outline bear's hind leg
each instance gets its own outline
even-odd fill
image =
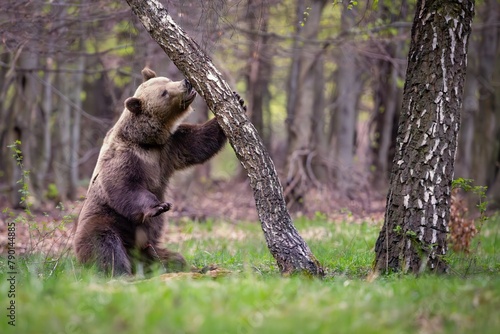
[[[131,262],[121,239],[117,234],[117,233],[111,230],[102,231],[102,232],[93,238],[92,247],[93,256],[100,270],[112,276],[131,275]]]
[[[171,251],[167,249],[161,248],[151,244],[149,244],[142,252],[143,256],[147,258],[149,264],[153,265],[156,263],[162,264],[164,269],[168,272],[179,272],[187,270],[187,263],[183,256],[179,253]]]

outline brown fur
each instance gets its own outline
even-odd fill
[[[191,110],[190,104],[197,95],[187,80],[176,82],[164,77],[156,77],[156,73],[147,68],[142,71],[144,81],[138,88],[133,96],[125,101],[125,109],[117,122],[105,137],[81,213],[78,220],[74,246],[77,258],[81,263],[96,263],[99,269],[113,275],[133,274],[135,259],[148,266],[161,260],[164,267],[174,270],[183,270],[187,263],[180,254],[158,247],[164,221],[162,214],[170,209],[170,204],[165,202],[165,193],[170,178],[175,171],[197,164],[203,163],[217,153],[226,142],[226,137],[214,118],[201,125],[179,124]]]

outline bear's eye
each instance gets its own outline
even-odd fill
[[[165,97],[168,93],[168,91],[166,90],[164,90],[161,95],[163,97]]]

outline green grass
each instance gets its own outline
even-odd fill
[[[201,224],[189,222],[182,226],[182,241],[168,245],[186,255],[187,260],[199,267],[214,263],[232,271],[231,275],[218,278],[160,280],[156,278],[135,281],[109,280],[75,264],[72,256],[61,259],[54,271],[54,263],[46,262],[34,256],[17,260],[16,315],[16,328],[7,325],[6,309],[11,299],[7,297],[8,285],[5,259],[0,260],[0,307],[3,311],[0,323],[0,333],[497,333],[500,329],[500,227],[498,218],[488,221],[474,247],[474,253],[469,256],[450,254],[449,259],[452,269],[450,274],[438,276],[427,274],[419,277],[398,275],[382,276],[371,282],[365,280],[374,257],[373,249],[380,227],[369,224],[332,223],[323,221],[319,217],[315,220],[298,219],[295,224],[320,261],[328,269],[328,276],[322,280],[298,276],[286,278],[280,276],[275,263],[267,250],[259,224],[233,224],[210,222]]]

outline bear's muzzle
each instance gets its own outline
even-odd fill
[[[186,92],[189,94],[193,89],[193,87],[191,83],[186,79],[184,79],[184,85],[186,88]]]
[[[196,96],[196,92],[193,88],[192,84],[186,79],[184,79],[184,85],[186,89],[184,101],[183,102],[188,105],[193,101]]]

